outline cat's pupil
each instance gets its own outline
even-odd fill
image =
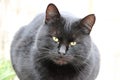
[[[52,37],[55,42],[59,42],[59,39],[56,37]]]
[[[72,46],[75,46],[76,44],[76,42],[70,42],[71,47]]]

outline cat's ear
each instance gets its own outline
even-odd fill
[[[46,10],[46,12],[45,23],[48,23],[56,21],[60,19],[60,14],[57,8],[54,4],[50,3],[52,4],[49,4]]]
[[[85,33],[90,34],[90,33],[95,22],[95,18],[96,19],[94,14],[91,14],[87,16],[82,19],[81,22],[83,29]]]

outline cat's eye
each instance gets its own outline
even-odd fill
[[[76,44],[76,42],[70,42],[71,47],[72,46],[75,46]]]
[[[56,37],[52,37],[52,38],[55,42],[59,42],[59,39]]]

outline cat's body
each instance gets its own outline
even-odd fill
[[[45,14],[41,14],[34,19],[30,24],[26,26],[21,28],[17,33],[13,41],[11,48],[11,57],[13,66],[20,80],[94,80],[97,76],[99,69],[99,55],[98,51],[96,47],[91,40],[89,34],[94,23],[94,19],[95,19],[94,15],[90,15],[80,20],[76,18],[67,16],[66,15],[64,16],[58,12],[57,8],[52,4],[50,4],[47,9]],[[88,21],[88,19],[90,20],[92,21]],[[83,27],[87,26],[86,27],[86,28]],[[83,28],[78,28],[81,27]]]

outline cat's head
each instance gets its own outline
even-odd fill
[[[91,48],[91,42],[90,35],[89,37],[92,28],[95,22],[95,18],[94,14],[91,14],[81,19],[78,19],[74,17],[71,17],[67,15],[62,15],[54,4],[49,4],[46,10],[44,25],[39,31],[37,36],[36,43],[39,53],[38,52],[38,57],[40,60],[41,61],[53,62],[55,64],[60,65],[62,65],[60,66],[69,64],[80,65],[88,58]]]

